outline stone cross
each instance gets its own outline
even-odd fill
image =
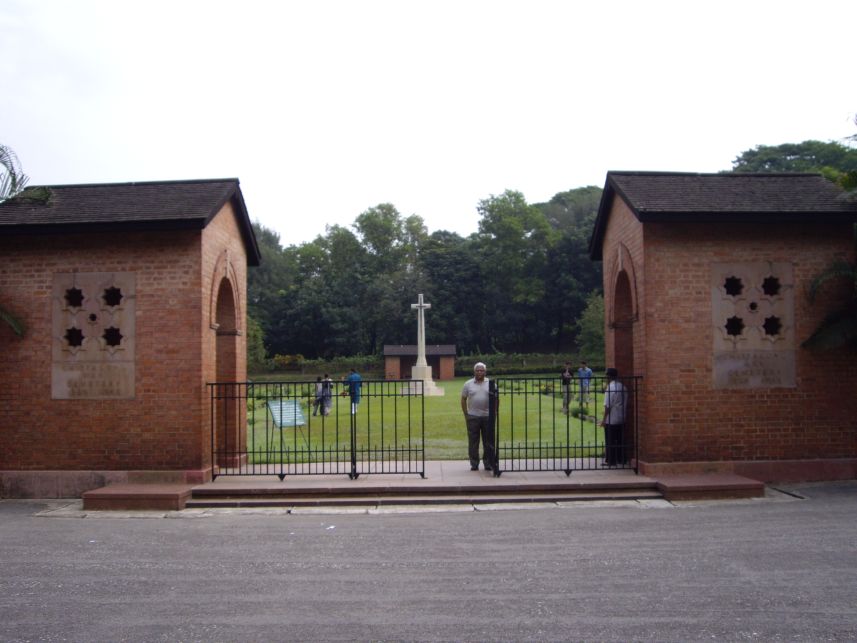
[[[427,365],[425,346],[425,327],[424,310],[431,308],[431,304],[424,303],[423,298],[423,294],[419,294],[417,304],[411,304],[411,308],[418,310],[418,327],[417,348],[418,352],[416,366],[419,367],[426,367]]]

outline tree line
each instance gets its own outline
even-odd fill
[[[465,237],[443,230],[429,234],[421,216],[403,216],[391,203],[379,204],[358,215],[351,227],[331,226],[312,242],[282,248],[277,232],[253,224],[263,259],[261,267],[251,269],[248,280],[249,363],[256,367],[272,356],[324,359],[357,355],[379,355],[385,344],[414,344],[417,320],[410,306],[421,292],[432,306],[425,331],[428,344],[455,344],[459,355],[498,353],[578,353],[599,364],[603,359],[603,301],[600,263],[589,261],[588,243],[603,190],[590,186],[558,193],[547,203],[528,204],[520,192],[510,190],[481,200],[477,208],[480,217],[477,232]],[[812,140],[775,146],[762,145],[739,154],[732,163],[731,172],[820,172],[846,189],[846,196],[854,197],[857,186],[857,149],[850,145]]]
[[[478,231],[466,237],[444,230],[430,233],[419,215],[403,216],[391,203],[379,204],[358,215],[350,228],[335,225],[311,242],[283,247],[277,233],[256,223],[254,228],[262,255],[262,266],[251,269],[248,280],[248,306],[251,362],[276,355],[326,359],[346,355],[379,355],[385,344],[412,344],[416,342],[416,315],[410,306],[421,292],[432,306],[427,318],[426,339],[427,344],[455,344],[459,355],[498,352],[569,352],[590,349],[603,352],[597,337],[602,336],[601,265],[588,258],[588,245],[602,190],[593,186],[557,193],[548,203],[528,204],[521,192],[509,191],[480,200]],[[596,313],[584,315],[588,307]]]
[[[312,242],[282,247],[278,233],[253,223],[262,256],[262,266],[251,269],[248,278],[248,361],[252,371],[276,355],[317,359],[380,354],[385,344],[415,343],[415,316],[410,307],[419,292],[433,305],[425,336],[428,344],[455,344],[459,355],[548,352],[582,354],[596,364],[603,362],[603,302],[600,264],[588,260],[588,243],[603,190],[592,185],[558,193],[547,203],[528,204],[521,193],[512,190],[480,200],[478,231],[466,237],[443,230],[429,234],[421,216],[402,216],[391,203],[380,204],[361,213],[350,227],[330,226]],[[845,189],[844,198],[857,200],[857,134],[844,145],[836,141],[760,146],[742,153],[731,163],[733,172],[820,172]],[[12,150],[0,143],[0,202],[30,193],[43,196],[47,188],[25,188],[28,180]],[[854,342],[857,337],[857,299],[852,299],[814,334],[834,346]],[[830,267],[818,276],[819,287],[827,280],[847,276],[856,284],[857,265],[843,263]],[[0,320],[22,336],[26,327],[0,303]]]

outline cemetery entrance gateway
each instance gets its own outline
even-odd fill
[[[591,377],[588,388],[577,378],[573,379],[566,400],[559,379],[555,377],[511,378],[503,377],[489,380],[491,400],[489,421],[494,428],[496,457],[493,475],[498,476],[504,472],[527,471],[562,471],[569,475],[576,470],[631,469],[637,472],[637,459],[638,396],[641,390],[642,377],[618,377],[624,387],[625,423],[621,435],[616,434],[616,441],[608,445],[601,422],[604,415],[604,396],[608,381],[604,377]],[[567,402],[567,414],[563,409]]]
[[[413,473],[425,478],[425,414],[422,382],[409,380],[367,380],[356,387],[344,381],[327,380],[321,383],[321,396],[317,395],[318,381],[222,383],[209,384],[213,475],[276,475],[282,480],[288,475],[317,475],[346,474],[354,480],[361,474],[394,474]]]

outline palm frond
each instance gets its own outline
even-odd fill
[[[802,347],[812,349],[825,350],[841,348],[848,346],[857,346],[857,315],[852,310],[843,315],[844,311],[830,316],[823,322],[809,338],[802,343]]]
[[[12,330],[19,336],[23,336],[25,331],[25,327],[23,323],[8,311],[1,307],[0,308],[0,318],[11,327]]]
[[[857,294],[857,264],[852,264],[844,260],[837,260],[813,279],[809,286],[808,295],[810,302],[813,302],[815,298],[824,284],[833,279],[840,278],[847,278],[851,280]]]
[[[13,196],[24,189],[29,179],[23,172],[17,157],[11,149],[4,145],[0,144],[0,165],[4,170],[0,176],[0,201],[4,200]]]

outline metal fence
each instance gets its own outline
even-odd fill
[[[215,475],[278,475],[281,480],[288,475],[348,474],[353,480],[362,474],[413,473],[425,478],[425,413],[422,381],[402,380],[362,380],[359,387],[346,381],[327,381],[219,383],[209,384],[212,452]]]
[[[495,458],[494,475],[498,476],[507,471],[563,471],[569,476],[574,470],[629,469],[637,470],[638,397],[642,383],[641,377],[622,377],[617,380],[621,386],[613,385],[610,391],[612,403],[622,406],[623,423],[603,425],[608,379],[594,376],[587,383],[577,378],[566,388],[557,377],[501,378],[489,380],[492,400],[490,421],[495,429]],[[607,419],[617,420],[619,411],[615,415]]]

